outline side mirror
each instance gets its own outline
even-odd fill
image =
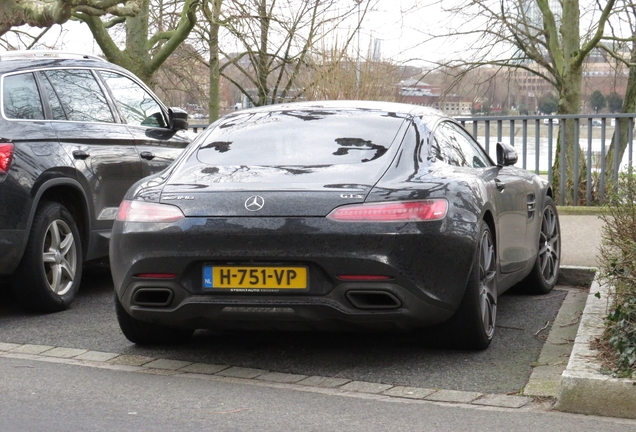
[[[182,109],[173,107],[168,109],[169,117],[169,125],[170,129],[177,131],[182,130],[188,130],[188,113]]]
[[[497,142],[497,166],[501,167],[514,165],[518,160],[518,156],[516,151],[513,147],[508,144]]]

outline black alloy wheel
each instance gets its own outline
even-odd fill
[[[539,240],[538,251],[535,263],[531,272],[523,282],[523,286],[527,292],[535,294],[546,294],[552,291],[557,282],[560,268],[561,244],[560,226],[556,207],[553,201],[550,197],[546,197],[544,208],[542,215],[541,228],[539,235]]]
[[[452,344],[461,349],[482,350],[487,348],[490,344],[495,332],[498,296],[497,291],[497,261],[496,250],[491,230],[485,222],[481,221],[479,227],[479,235],[473,265],[462,303],[456,313],[446,324],[452,338]]]

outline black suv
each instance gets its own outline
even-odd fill
[[[28,51],[0,53],[0,279],[9,280],[15,296],[23,305],[33,310],[48,312],[63,310],[71,304],[78,290],[84,261],[107,257],[111,227],[121,201],[128,188],[140,178],[164,170],[189,143],[186,111],[166,108],[139,79],[124,69],[96,57],[55,52]]]

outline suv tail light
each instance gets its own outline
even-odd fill
[[[4,143],[0,142],[0,174],[7,174],[11,165],[13,159],[14,149],[14,143]]]
[[[430,200],[407,201],[380,203],[355,204],[342,206],[335,209],[326,217],[336,221],[355,222],[389,222],[430,221],[443,219],[446,214],[448,205],[446,199],[428,199]]]
[[[174,222],[185,217],[179,208],[171,205],[138,201],[124,200],[120,205],[116,219],[119,221],[134,222]]]

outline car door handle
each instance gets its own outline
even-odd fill
[[[503,191],[505,188],[505,183],[500,180],[496,178],[494,181],[496,186],[498,190]]]
[[[147,160],[151,160],[156,156],[152,153],[147,151],[144,151],[140,152],[140,157]]]
[[[73,157],[76,159],[84,160],[88,158],[90,155],[86,151],[80,150],[74,150],[72,153]]]

